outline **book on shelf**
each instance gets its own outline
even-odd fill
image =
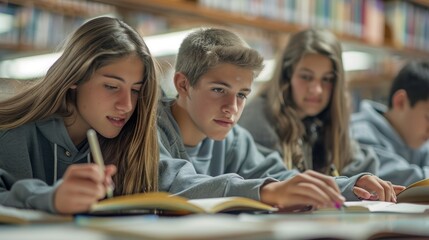
[[[46,223],[50,223],[69,222],[73,220],[73,216],[58,215],[36,210],[28,209],[20,209],[12,207],[8,207],[0,205],[0,223],[13,224],[25,224]]]
[[[183,197],[171,195],[164,192],[154,192],[150,193],[143,193],[130,195],[118,196],[111,198],[105,199],[93,205],[89,214],[92,215],[108,215],[142,213],[146,211],[149,213],[165,214],[180,215],[185,215],[195,213],[208,213],[231,212],[254,211],[268,211],[266,212],[276,211],[277,209],[258,201],[252,199],[241,197],[226,197],[218,198],[196,199],[191,200]]]

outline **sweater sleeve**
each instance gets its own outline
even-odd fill
[[[353,176],[360,173],[365,172],[373,173],[375,175],[378,170],[380,163],[379,159],[374,149],[369,146],[359,144],[355,141],[351,139],[351,143],[352,157],[351,162],[341,170],[341,174],[345,176]]]
[[[49,186],[42,180],[33,178],[32,167],[31,161],[28,152],[27,145],[23,139],[19,137],[19,134],[16,134],[5,131],[6,132],[0,132],[0,202],[2,205],[19,208],[34,209],[45,211],[53,213],[55,210],[53,206],[53,198],[55,187]]]
[[[262,178],[269,177],[279,180],[286,180],[298,174],[298,171],[294,170],[288,170],[283,162],[279,152],[261,146],[257,146],[249,132],[240,126],[236,126],[232,130],[233,134],[228,135],[227,140],[225,141],[228,151],[226,159],[227,169],[228,172],[235,172],[246,179]]]
[[[214,177],[196,173],[196,172],[193,166],[189,161],[172,157],[166,148],[160,142],[160,158],[159,191],[165,191],[192,199],[199,198],[208,198],[221,197],[238,196],[250,198],[256,200],[260,200],[259,190],[262,185],[269,182],[277,181],[271,178],[245,180],[239,175],[232,173],[219,175]]]

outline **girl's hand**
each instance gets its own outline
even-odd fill
[[[94,164],[76,164],[70,166],[66,171],[63,177],[63,181],[57,189],[54,196],[54,206],[58,213],[65,214],[73,214],[81,212],[85,212],[89,210],[92,204],[105,197],[106,193],[106,186],[112,183],[111,176],[116,173],[116,168],[112,165],[106,166],[105,174],[102,174],[98,165]]]
[[[365,200],[375,200],[391,202],[396,202],[396,194],[405,189],[405,187],[397,185],[393,185],[391,182],[382,180],[376,176],[372,175],[365,175],[360,177],[356,183],[354,187],[353,191],[358,198]]]

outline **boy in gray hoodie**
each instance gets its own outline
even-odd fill
[[[429,144],[427,140],[429,139],[429,62],[425,61],[411,61],[402,68],[393,81],[390,91],[388,101],[388,107],[378,103],[366,100],[361,103],[360,112],[353,114],[351,127],[353,136],[359,142],[370,146],[374,148],[379,158],[379,167],[374,174],[395,184],[408,185],[412,183],[429,177]]]
[[[373,191],[379,200],[395,201],[396,197],[392,185],[372,175],[361,174],[352,178],[340,177],[336,179],[310,170],[303,173],[286,169],[279,154],[271,151],[258,151],[253,139],[247,131],[235,124],[239,119],[252,86],[253,79],[262,67],[262,57],[235,34],[221,29],[205,29],[196,31],[185,38],[180,47],[176,63],[176,72],[174,76],[174,84],[178,94],[176,99],[163,98],[160,104],[158,114],[158,125],[160,144],[160,166],[171,169],[176,169],[176,172],[160,171],[160,189],[192,198],[232,196],[242,196],[252,198],[280,208],[294,209],[304,205],[310,205],[314,207],[329,206],[337,206],[345,200],[341,193],[349,200],[366,199],[374,199]]]

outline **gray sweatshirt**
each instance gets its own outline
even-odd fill
[[[165,99],[159,104],[158,121],[159,139],[161,147],[160,162],[163,169],[160,173],[160,189],[191,198],[234,196],[242,196],[260,200],[259,192],[261,185],[268,182],[287,179],[299,173],[295,170],[287,170],[284,165],[278,152],[266,149],[262,151],[258,150],[252,137],[247,131],[239,126],[235,126],[221,142],[206,138],[198,146],[190,148],[184,146],[179,127],[171,112],[171,107],[174,103],[174,99]],[[351,192],[357,178],[353,180],[343,177],[337,179],[343,193],[350,193],[345,198],[356,200],[356,196]],[[176,165],[166,170],[165,166]]]
[[[260,149],[271,149],[283,154],[283,151],[281,147],[279,138],[276,132],[272,118],[268,111],[266,111],[267,108],[265,99],[259,96],[255,96],[246,106],[240,119],[239,124],[248,130],[255,140],[256,146]],[[375,168],[374,163],[375,154],[373,150],[365,147],[361,147],[357,144],[352,144],[353,152],[353,161],[341,171],[346,176],[336,177],[336,181],[347,200],[350,201],[358,199],[352,191],[357,180],[362,176],[370,173],[363,173]]]
[[[54,213],[53,194],[60,181],[56,181],[61,178],[68,166],[72,164],[89,162],[89,150],[87,142],[81,145],[79,151],[71,140],[65,127],[62,118],[52,117],[43,121],[38,121],[26,124],[20,127],[4,131],[0,131],[0,202],[2,205],[20,208],[35,209]]]
[[[426,143],[418,149],[413,149],[407,146],[400,136],[383,115],[387,111],[387,107],[379,103],[365,100],[361,102],[360,112],[353,114],[351,127],[354,138],[362,144],[368,145],[372,147],[378,156],[378,168],[371,172],[383,179],[388,180],[395,184],[405,185],[406,186],[412,183],[429,177],[429,143]]]

